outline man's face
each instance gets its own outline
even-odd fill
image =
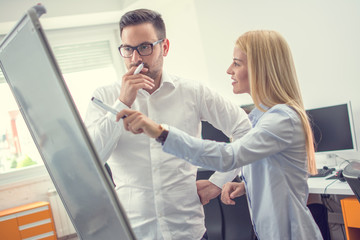
[[[132,57],[123,59],[128,70],[129,69],[134,66],[138,65],[142,62],[144,63],[144,67],[149,70],[145,73],[147,75],[156,81],[160,81],[162,72],[163,62],[163,57],[167,55],[168,51],[169,44],[167,38],[164,41],[160,43],[153,46],[153,51],[151,55],[147,56],[143,56],[139,55],[138,51],[133,51]],[[148,23],[138,25],[130,26],[125,27],[122,32],[122,45],[134,47],[138,46],[145,43],[153,43],[159,40],[157,36],[156,32],[152,24]]]

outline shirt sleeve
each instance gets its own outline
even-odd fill
[[[240,138],[248,132],[251,128],[251,124],[246,113],[240,106],[236,105],[222,96],[216,92],[205,86],[201,85],[197,94],[197,98],[201,121],[207,121],[211,124],[216,128],[220,130],[227,136],[235,140]]]
[[[87,127],[88,133],[93,142],[94,146],[97,151],[102,162],[105,163],[108,159],[116,146],[121,135],[121,133],[125,131],[121,122],[116,122],[116,116],[113,114],[102,109],[92,102],[90,102],[87,110],[84,122],[86,127]],[[100,90],[96,90],[93,96],[97,98],[107,104],[112,106],[116,110],[120,111],[123,109],[127,108],[127,106],[117,99],[115,102],[111,102],[111,100],[107,98],[104,92]]]
[[[293,121],[285,111],[274,111],[266,112],[256,126],[240,139],[228,144],[194,138],[183,132],[171,126],[169,134],[163,146],[163,150],[168,153],[172,154],[193,164],[211,170],[221,171],[223,172],[235,169],[280,152],[287,148],[292,143],[294,128]]]
[[[239,168],[225,172],[220,172],[218,171],[211,175],[211,176],[209,179],[209,181],[217,186],[217,187],[222,188],[225,183],[233,181],[236,176],[239,175],[240,169],[241,168]]]
[[[228,100],[219,95],[219,94],[204,86],[203,85],[197,95],[199,103],[201,115],[201,119],[209,122],[216,128],[222,131],[226,135],[234,140],[238,139],[245,135],[251,128],[250,122],[245,111],[238,106],[232,103]],[[222,172],[215,172],[209,179],[211,182],[220,188],[227,182],[232,181],[239,173],[241,169],[234,169],[224,173]]]

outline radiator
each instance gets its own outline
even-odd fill
[[[57,237],[61,239],[66,239],[66,237],[75,235],[77,233],[76,232],[72,223],[59,196],[56,190],[57,189],[50,189],[48,192],[48,196],[54,220],[56,231]]]

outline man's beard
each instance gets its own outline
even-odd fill
[[[140,73],[143,74],[153,79],[154,80],[158,77],[159,77],[161,70],[162,69],[158,69],[154,71],[150,68],[148,64],[144,63],[144,68],[146,68],[149,70],[145,73]],[[163,59],[161,58],[162,54],[161,51],[156,61],[154,62],[157,62],[161,67],[162,65]],[[137,64],[132,64],[131,63],[130,68],[134,66],[138,66],[140,63],[135,63]]]

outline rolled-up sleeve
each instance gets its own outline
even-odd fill
[[[243,136],[251,129],[251,125],[246,113],[240,106],[234,104],[228,100],[219,95],[216,91],[211,91],[208,87],[203,86],[196,88],[200,90],[197,95],[198,106],[201,106],[200,110],[201,114],[201,120],[205,120],[212,124],[216,128],[220,130],[227,136],[233,140],[237,140]],[[227,182],[232,181],[239,173],[241,169],[234,169],[227,172],[215,172],[209,179],[212,183],[216,185],[220,188]]]

